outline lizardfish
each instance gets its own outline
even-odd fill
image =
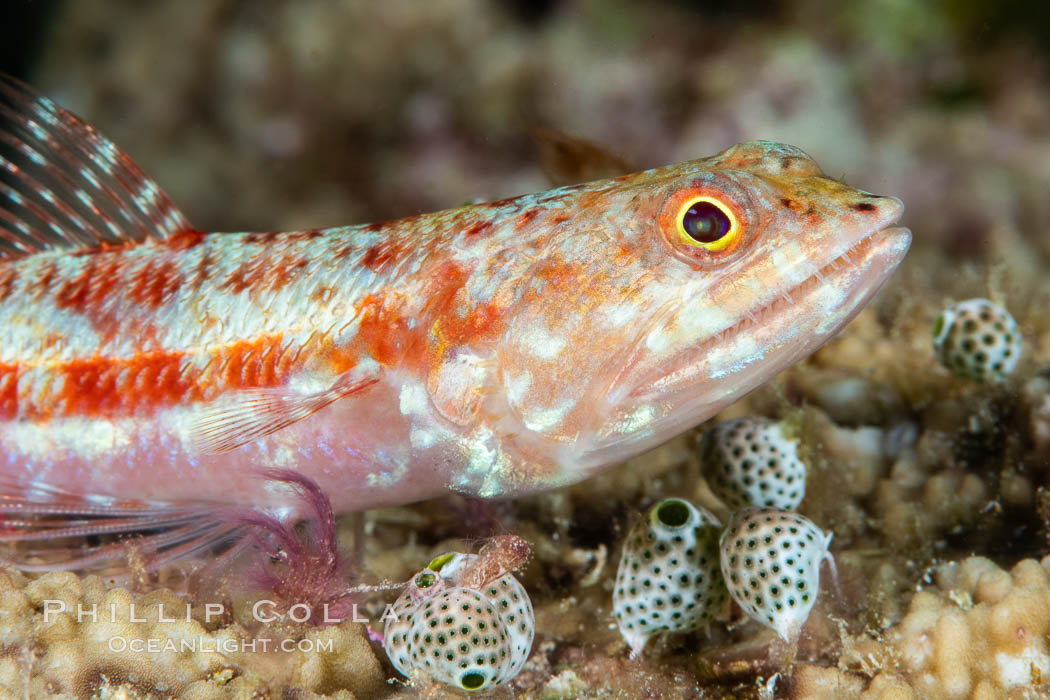
[[[9,79],[0,88],[0,448],[1,511],[11,517],[8,539],[127,531],[169,523],[222,504],[265,507],[294,519],[298,498],[285,486],[250,477],[261,469],[293,469],[321,484],[338,512],[409,503],[451,491],[483,498],[509,497],[579,482],[700,423],[822,345],[861,309],[900,263],[910,244],[909,230],[895,226],[903,210],[900,199],[869,194],[827,177],[810,157],[794,146],[762,141],[741,143],[714,156],[609,179],[387,222],[294,232],[206,233],[194,228],[169,199],[116,146],[75,116]],[[166,544],[194,543],[207,528],[186,526]]]

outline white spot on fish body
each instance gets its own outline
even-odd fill
[[[753,337],[747,334],[739,334],[729,343],[712,347],[707,357],[707,361],[710,368],[709,374],[710,378],[719,378],[741,370],[747,366],[759,361],[764,357],[765,347]]]
[[[576,399],[571,397],[562,401],[559,405],[545,409],[531,410],[526,413],[523,412],[522,421],[528,429],[538,432],[542,432],[556,426],[563,420],[565,416],[577,403]]]
[[[761,299],[765,297],[769,289],[764,279],[757,275],[747,278],[742,281],[747,290],[741,289],[738,293],[746,294],[753,299]],[[780,274],[779,269],[776,273]]]
[[[609,309],[606,315],[608,320],[612,325],[617,326],[625,325],[635,320],[639,314],[639,308],[633,304],[625,303],[621,303]]]
[[[471,493],[484,498],[492,498],[504,494],[504,476],[510,468],[509,460],[499,447],[499,442],[492,431],[486,427],[476,432],[476,437],[467,444],[470,456],[467,468],[450,486],[455,489]]]
[[[541,359],[550,360],[557,358],[565,346],[565,337],[551,334],[543,326],[534,326],[520,341],[525,347],[529,348],[534,356]]]
[[[407,467],[405,463],[400,460],[394,463],[394,468],[392,471],[384,470],[377,472],[371,472],[366,475],[366,485],[370,487],[387,487],[395,484],[402,479],[407,472]]]
[[[288,447],[283,446],[275,449],[271,457],[273,466],[279,468],[292,469],[298,464],[298,460],[296,452]]]
[[[653,420],[656,416],[656,410],[652,405],[644,404],[634,410],[621,424],[618,428],[617,432],[630,434],[641,430]]]
[[[431,431],[421,428],[413,428],[410,433],[410,442],[413,448],[420,449],[425,449],[434,445],[437,440],[437,436]]]
[[[840,325],[844,317],[852,310],[852,305],[842,304],[848,296],[848,291],[833,284],[824,284],[815,292],[814,307],[822,310],[835,309],[835,313],[826,313],[823,318],[821,324],[817,327],[816,332],[822,334],[830,334]]]
[[[19,421],[8,423],[4,436],[10,440],[10,447],[5,448],[10,454],[21,453],[29,457],[41,459],[66,451],[91,458],[101,457],[129,442],[129,434],[121,424],[127,422],[74,418],[54,419],[46,424]],[[109,467],[108,461],[102,458],[97,464]]]
[[[416,383],[408,382],[403,385],[399,394],[399,409],[403,415],[423,414],[427,411],[428,397],[424,387]]]
[[[687,342],[694,342],[714,335],[723,331],[737,323],[739,319],[716,306],[699,306],[691,312],[678,314],[675,320],[678,329]]]
[[[797,245],[784,244],[786,246],[774,248],[769,252],[771,266],[779,271],[783,274],[791,270],[795,267],[794,262],[797,258]],[[784,249],[790,247],[790,252]]]
[[[664,352],[672,345],[672,337],[666,331],[665,326],[661,325],[653,330],[646,336],[646,349],[653,353],[658,354]]]
[[[531,374],[526,371],[519,375],[510,377],[505,380],[508,401],[514,405],[520,405],[523,401],[528,390],[531,384]]]

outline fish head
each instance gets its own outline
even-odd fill
[[[612,180],[580,204],[571,229],[548,243],[548,253],[532,268],[524,311],[515,314],[504,343],[502,369],[507,398],[528,433],[560,463],[562,481],[572,481],[634,455],[696,425],[821,346],[859,312],[903,259],[910,243],[910,231],[894,226],[904,209],[899,199],[872,195],[825,176],[812,158],[793,146],[761,141],[741,143],[716,156]]]

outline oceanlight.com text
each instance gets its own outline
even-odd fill
[[[130,652],[135,653],[185,653],[210,652],[226,654],[277,651],[289,653],[295,651],[307,653],[324,652],[332,652],[334,648],[334,639],[282,639],[276,640],[269,638],[241,639],[194,637],[176,639],[170,638],[127,638],[120,636],[110,637],[107,643],[110,651],[114,653]]]

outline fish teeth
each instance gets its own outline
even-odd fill
[[[824,559],[832,559],[827,549],[832,537],[803,516],[776,508],[746,508],[734,513],[721,537],[720,548],[721,569],[731,596],[751,618],[772,629],[783,639],[790,642],[796,640],[816,600],[819,588],[820,566]]]
[[[934,323],[933,340],[934,350],[943,366],[958,377],[980,382],[999,383],[1015,369],[1022,353],[1022,337],[1017,323],[1008,311],[987,299],[975,298],[954,304],[940,314]]]
[[[806,467],[798,455],[798,441],[785,435],[782,424],[765,418],[747,417],[719,423],[704,434],[700,442],[701,456],[708,482],[713,492],[732,510],[749,506],[770,507],[792,510],[798,507],[805,495]]]
[[[727,592],[718,565],[718,535],[722,524],[711,514],[682,499],[670,498],[655,504],[629,534],[622,553],[613,594],[614,615],[621,633],[631,649],[632,658],[639,656],[650,639],[660,633],[689,631],[709,622],[723,609],[727,600]]]

